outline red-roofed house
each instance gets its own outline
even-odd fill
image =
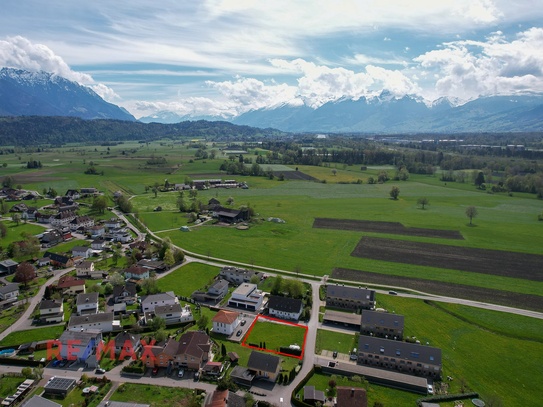
[[[240,318],[240,314],[237,312],[224,310],[220,310],[212,319],[213,327],[213,332],[216,333],[224,334],[229,336],[233,334],[235,330],[241,321]]]
[[[63,294],[75,295],[81,293],[85,293],[85,280],[81,279],[71,276],[62,276],[57,284],[57,289],[61,290]]]

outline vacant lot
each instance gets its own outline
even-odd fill
[[[543,256],[494,250],[468,248],[436,244],[369,237],[363,237],[353,252],[353,256],[393,262],[407,263],[422,266],[438,267],[515,278],[537,281],[543,281]]]
[[[243,343],[243,346],[262,348],[270,352],[280,352],[280,347],[287,347],[290,345],[299,345],[302,351],[305,345],[305,336],[307,329],[303,327],[266,318],[258,317],[251,328]]]
[[[367,232],[378,233],[397,234],[412,236],[451,239],[465,239],[459,231],[418,228],[408,228],[398,222],[389,222],[377,221],[342,219],[316,218],[313,224],[313,228],[320,228],[344,230]]]
[[[459,284],[442,282],[423,279],[380,274],[363,271],[349,269],[335,268],[332,273],[333,278],[342,280],[357,281],[369,284],[377,284],[396,287],[403,287],[438,295],[451,296],[454,292],[454,297],[466,299],[534,310],[539,312],[543,311],[543,297],[535,295],[514,293],[514,292],[498,290]]]
[[[284,179],[289,180],[298,180],[313,181],[317,181],[317,179],[307,174],[303,173],[299,171],[294,171],[290,170],[292,171],[285,171],[287,172],[279,171],[273,171],[273,173],[275,177],[279,177],[283,175]]]

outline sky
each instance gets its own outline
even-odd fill
[[[0,19],[0,66],[51,72],[90,87],[106,100],[124,107],[137,118],[168,110],[180,115],[234,117],[250,110],[272,108],[284,105],[318,107],[325,103],[345,99],[373,98],[385,93],[390,97],[416,96],[427,104],[444,96],[459,104],[483,96],[543,93],[543,0],[255,0],[176,0],[146,1],[2,0]]]

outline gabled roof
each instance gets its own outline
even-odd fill
[[[62,301],[58,300],[42,300],[40,303],[39,309],[41,310],[43,309],[58,308],[62,305]]]
[[[168,292],[164,293],[160,293],[148,295],[142,298],[141,304],[146,303],[157,301],[168,301],[175,300],[176,297],[172,290]]]
[[[339,285],[327,284],[326,289],[327,296],[336,297],[334,298],[351,299],[361,301],[375,301],[375,291],[367,289]]]
[[[136,347],[136,344],[140,342],[141,336],[142,335],[129,333],[125,331],[122,332],[115,337],[115,346],[118,347],[123,346],[128,340],[132,345],[134,347]]]
[[[4,286],[0,286],[0,294],[5,294],[13,292],[19,290],[19,284],[15,283],[10,283]]]
[[[85,280],[76,278],[72,276],[64,276],[59,279],[59,281],[57,285],[58,288],[67,288],[75,286],[85,285]]]
[[[63,264],[65,264],[71,259],[67,256],[62,255],[55,253],[54,253],[47,251],[46,253],[45,251],[44,257],[48,257],[53,261]]]
[[[275,296],[270,296],[268,303],[268,308],[271,309],[283,312],[292,313],[297,313],[301,311],[303,304],[302,300],[287,297]]]
[[[336,398],[337,398],[337,405],[343,407],[367,407],[367,399],[366,390],[362,388],[356,388],[344,386],[338,386]]]
[[[96,304],[97,304],[99,300],[99,294],[96,292],[93,292],[89,293],[81,293],[77,295],[76,300],[76,305],[91,304],[89,303]]]
[[[399,341],[369,336],[361,335],[358,342],[358,352],[368,353],[380,355],[387,357],[395,358],[398,360],[407,360],[424,364],[437,365],[441,365],[442,361],[442,354],[441,349],[429,346],[413,343]]]
[[[247,367],[252,370],[268,372],[275,373],[279,367],[280,361],[279,357],[268,353],[264,353],[255,351],[252,351],[248,360]]]
[[[197,331],[191,331],[182,335],[179,342],[178,354],[187,354],[195,357],[199,359],[204,355],[202,354],[209,352],[210,348],[210,339],[208,335],[203,332]]]
[[[306,386],[302,389],[304,390],[303,400],[312,400],[324,402],[325,400],[325,396],[323,391],[316,390],[314,386]]]
[[[212,322],[221,323],[223,323],[229,325],[236,321],[239,317],[240,313],[233,311],[221,310],[213,317]]]
[[[147,274],[149,273],[149,269],[140,266],[134,265],[133,265],[123,271],[126,273],[129,273],[133,275],[142,275]]]
[[[404,316],[392,313],[383,312],[368,310],[363,310],[361,320],[362,325],[368,324],[399,329],[404,327]]]
[[[84,315],[80,316],[74,315],[71,316],[68,326],[70,327],[78,325],[93,323],[110,322],[114,321],[114,315],[112,311],[107,313],[103,313]]]
[[[67,330],[62,333],[59,339],[63,344],[69,341],[81,341],[81,345],[87,343],[91,340],[101,336],[101,330],[97,329],[86,329],[88,330],[71,331]],[[77,344],[77,342],[70,342],[74,344]]]
[[[177,304],[164,305],[156,306],[155,309],[155,314],[164,314],[170,312],[182,312],[182,307],[180,304],[176,303]]]
[[[119,286],[115,286],[114,285],[113,290],[112,294],[114,298],[120,296],[125,290],[130,296],[135,296],[137,292],[136,285],[132,283],[126,283],[125,285]]]

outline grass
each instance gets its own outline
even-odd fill
[[[302,348],[305,344],[304,342],[306,330],[304,328],[268,320],[259,317],[252,327],[248,335],[245,339],[245,344],[254,344],[258,347],[260,347],[260,343],[265,344],[265,348],[268,350],[280,351],[280,347],[287,347],[290,345],[298,345]]]
[[[86,382],[83,387],[88,387],[94,385],[99,387],[99,390],[94,394],[89,396],[85,396],[82,391],[82,388],[76,386],[64,399],[50,398],[54,402],[58,403],[64,407],[87,406],[94,407],[98,405],[107,392],[112,386],[111,382],[106,383],[96,382]]]
[[[57,339],[61,335],[64,330],[64,325],[58,325],[60,326],[55,326],[31,329],[30,330],[16,331],[9,334],[3,339],[0,342],[0,346],[4,346],[15,345],[37,341],[52,339]]]
[[[15,321],[17,321],[27,308],[28,304],[23,304],[25,305],[13,306],[5,310],[2,310],[0,318],[0,332],[2,332],[9,328]],[[0,341],[0,344],[4,341]]]
[[[193,396],[193,390],[182,388],[140,384],[124,383],[111,395],[110,400],[122,402],[136,402],[142,404],[150,404],[151,407],[174,406],[188,406],[190,400]]]
[[[179,268],[165,276],[157,280],[157,284],[160,290],[165,291],[174,291],[175,295],[189,297],[196,290],[201,289],[210,284],[210,283],[219,272],[219,268],[199,263],[189,263]]]
[[[352,350],[358,346],[355,340],[355,336],[353,333],[352,335],[343,333],[320,329],[317,332],[315,353],[320,355],[322,350],[337,351],[344,354],[349,354]]]
[[[13,395],[17,391],[17,387],[25,380],[21,377],[2,376],[0,383],[0,398],[4,399],[5,398]]]

